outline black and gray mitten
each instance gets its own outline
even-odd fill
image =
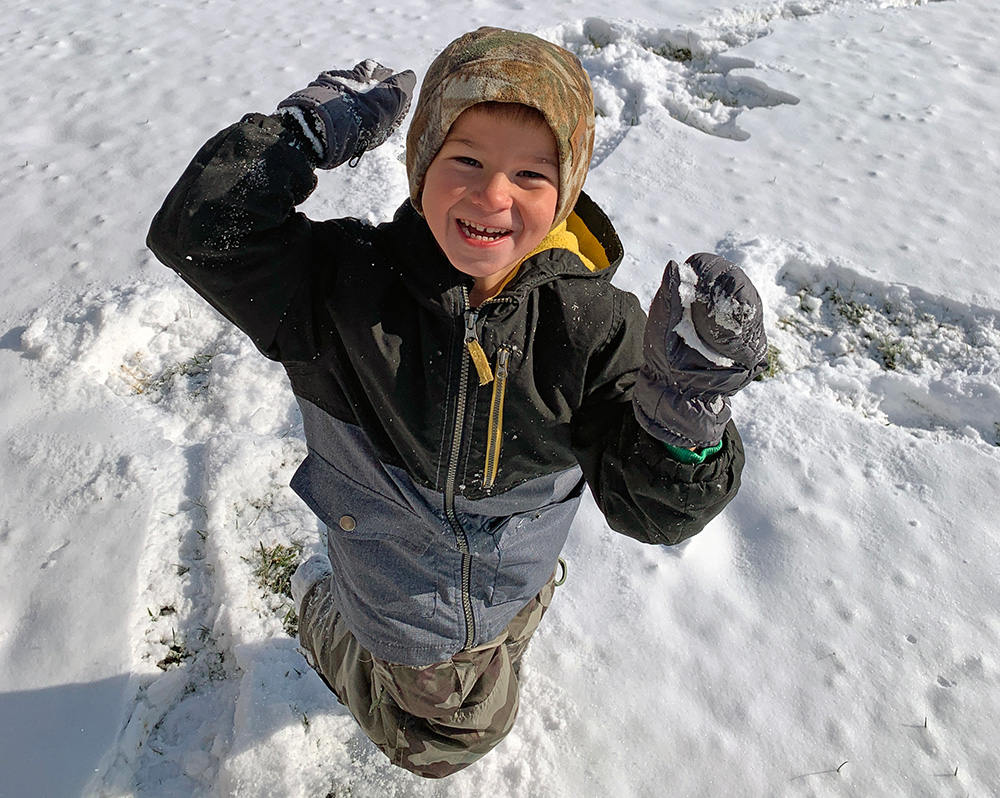
[[[660,287],[651,304],[644,340],[644,360],[634,389],[633,403],[637,419],[650,434],[667,443],[684,448],[706,448],[718,443],[731,416],[729,398],[758,376],[766,366],[766,341],[761,300],[751,281],[741,269],[720,256],[700,252],[681,265],[669,261]]]
[[[352,70],[336,70],[323,72],[305,88],[292,94],[278,105],[278,111],[286,120],[286,127],[293,129],[302,148],[318,168],[331,169],[345,162],[358,159],[365,152],[385,142],[407,114],[416,79],[411,70],[396,73],[370,59],[357,64]]]

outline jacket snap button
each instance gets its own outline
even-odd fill
[[[351,515],[343,515],[339,521],[339,525],[342,530],[348,532],[353,531],[356,527],[356,521]]]

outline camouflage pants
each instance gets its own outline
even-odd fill
[[[459,652],[449,660],[418,669],[378,659],[360,645],[332,606],[329,578],[319,581],[303,599],[299,630],[300,641],[313,657],[314,667],[378,748],[396,765],[427,778],[447,777],[475,762],[503,740],[512,727],[519,707],[517,672],[521,656],[551,601],[555,590],[554,575],[540,592],[518,613],[498,638],[481,646]]]

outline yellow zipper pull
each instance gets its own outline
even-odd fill
[[[483,487],[487,489],[492,488],[498,474],[503,431],[503,411],[506,385],[508,373],[509,349],[502,347],[498,350],[496,378],[494,383],[490,411],[483,481]]]
[[[477,312],[470,310],[466,316],[466,327],[465,342],[474,365],[478,374],[480,386],[486,385],[493,381],[494,377],[487,357],[478,340],[476,329]]]

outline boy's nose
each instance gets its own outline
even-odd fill
[[[507,209],[512,205],[511,184],[503,172],[495,172],[485,177],[478,193],[478,202],[485,209],[493,211]]]

